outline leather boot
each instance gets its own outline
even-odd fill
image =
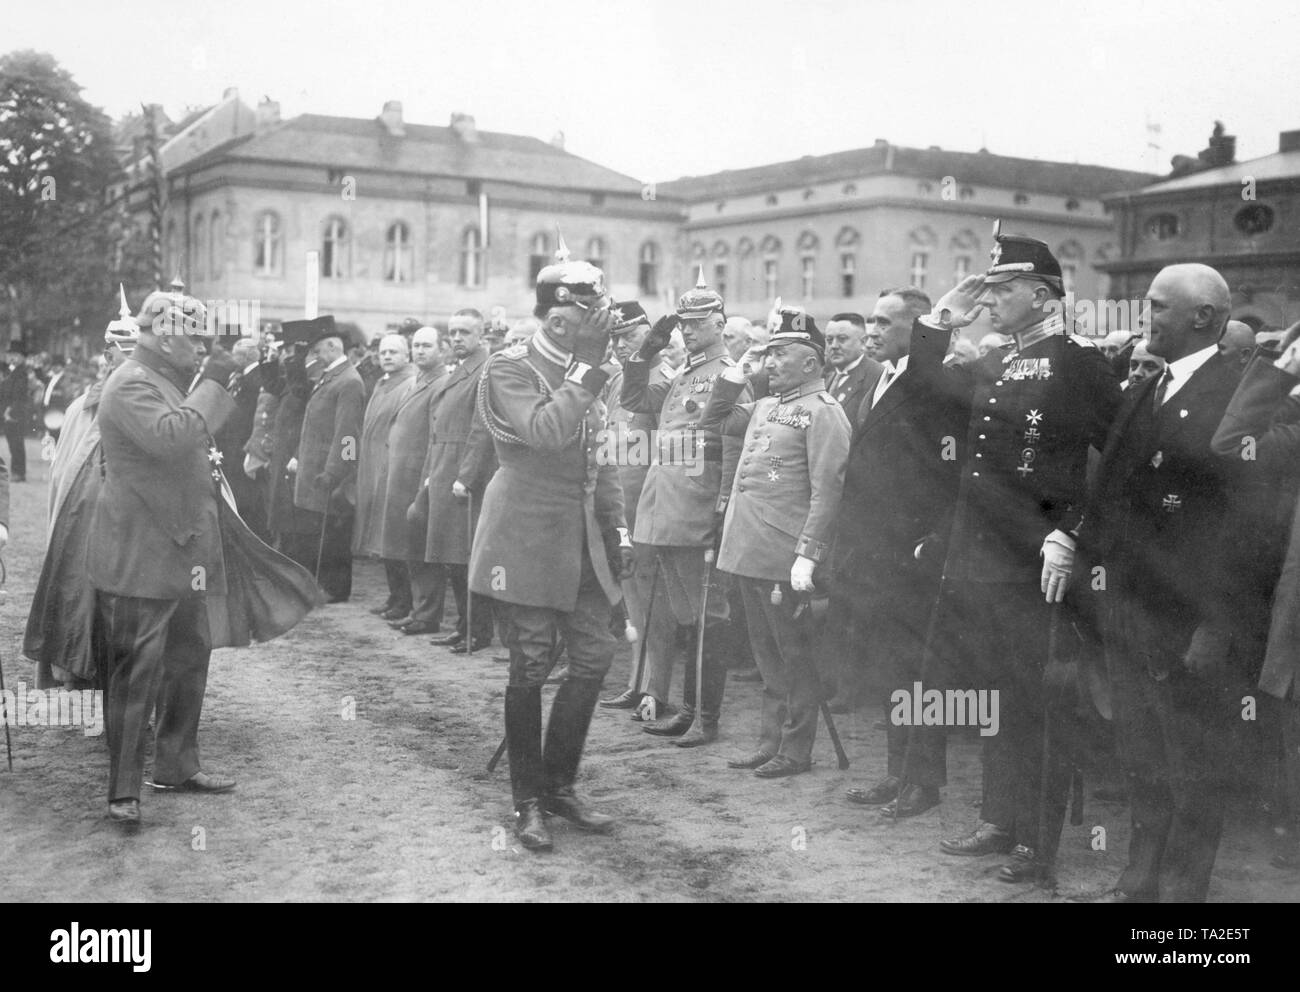
[[[649,722],[642,728],[644,732],[657,736],[681,737],[693,725],[695,716],[696,693],[695,642],[693,637],[684,672],[683,703],[680,711],[670,719]],[[694,626],[679,628],[679,631],[688,629],[693,631],[698,629]]]
[[[724,623],[705,627],[703,658],[703,684],[700,688],[698,717],[689,731],[674,743],[680,747],[694,747],[711,743],[717,739],[721,706],[727,677],[726,658],[723,640],[726,634]]]
[[[543,804],[546,811],[569,820],[581,829],[597,832],[607,831],[614,823],[613,818],[590,809],[575,795],[573,788],[592,714],[604,679],[568,678],[557,690],[548,724],[543,758],[545,794]]]
[[[505,701],[505,722],[513,801],[517,819],[515,831],[522,845],[529,850],[551,850],[553,845],[541,808],[541,799],[544,788],[544,768],[542,756],[541,721],[541,686],[507,685]]]

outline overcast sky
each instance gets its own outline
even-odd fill
[[[1164,172],[1171,155],[1201,150],[1216,118],[1224,120],[1243,160],[1275,152],[1278,131],[1300,127],[1300,3],[1295,0],[1035,0],[1016,4],[1000,0],[670,0],[506,3],[499,0],[367,0],[359,3],[288,0],[81,0],[7,4],[0,22],[0,52],[28,47],[51,52],[75,77],[90,100],[115,115],[158,101],[173,115],[215,102],[230,85],[252,106],[265,94],[280,102],[283,117],[305,112],[374,118],[387,99],[400,99],[408,122],[445,125],[454,110],[474,114],[479,128],[548,137],[563,129],[569,150],[643,180],[656,181],[864,146],[881,137],[898,144],[991,152]],[[1148,149],[1148,122],[1161,125],[1159,159]]]

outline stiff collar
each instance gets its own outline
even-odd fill
[[[1164,398],[1166,402],[1208,361],[1218,353],[1217,343],[1185,356],[1169,364],[1162,375],[1169,375],[1169,380]]]
[[[1037,324],[1015,335],[1016,352],[1022,351],[1051,336],[1065,333],[1064,321],[1059,313],[1053,313]]]
[[[688,355],[685,364],[686,370],[694,369],[707,362],[719,357],[727,352],[725,344],[718,342],[700,352]]]
[[[824,384],[820,378],[816,378],[807,381],[799,386],[781,393],[778,397],[778,403],[789,403],[801,398],[824,390]]]
[[[530,343],[534,349],[541,357],[554,364],[567,369],[572,359],[572,353],[561,348],[547,336],[544,330],[531,336]]]
[[[147,348],[137,346],[126,361],[134,361],[156,372],[178,387],[183,393],[189,384],[174,367],[170,365],[162,355]]]
[[[848,365],[841,369],[834,369],[832,375],[833,379],[836,375],[847,375],[854,371],[861,363],[865,355],[865,353]]]

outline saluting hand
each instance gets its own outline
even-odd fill
[[[680,324],[680,319],[675,312],[670,312],[657,320],[645,337],[638,351],[638,356],[644,360],[650,360],[659,352],[668,347],[671,342],[671,334]]]
[[[592,366],[597,366],[603,363],[608,347],[613,317],[609,309],[605,307],[600,309],[588,309],[584,311],[575,335],[573,353],[580,360]]]
[[[973,274],[962,279],[957,286],[947,292],[935,305],[930,316],[946,328],[957,329],[969,325],[977,318],[986,305],[979,300],[983,296],[985,276],[978,274]]]

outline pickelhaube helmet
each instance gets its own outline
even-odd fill
[[[135,319],[141,331],[147,330],[156,335],[212,336],[213,331],[209,328],[207,307],[200,301],[174,289],[169,291],[158,290],[149,294],[144,301]],[[180,282],[179,278],[173,281],[173,287]]]
[[[536,301],[539,307],[575,305],[585,308],[602,305],[607,299],[604,275],[603,271],[589,262],[571,260],[569,251],[561,234],[557,230],[558,244],[553,263],[541,269],[536,280]]]
[[[722,314],[725,319],[724,301],[720,294],[706,286],[703,265],[700,264],[696,286],[680,296],[676,315],[685,320],[702,318],[714,312]]]
[[[123,287],[119,283],[120,305],[118,318],[109,322],[105,331],[104,338],[106,345],[115,344],[122,351],[128,353],[134,348],[139,338],[139,326],[136,321],[131,315]]]

